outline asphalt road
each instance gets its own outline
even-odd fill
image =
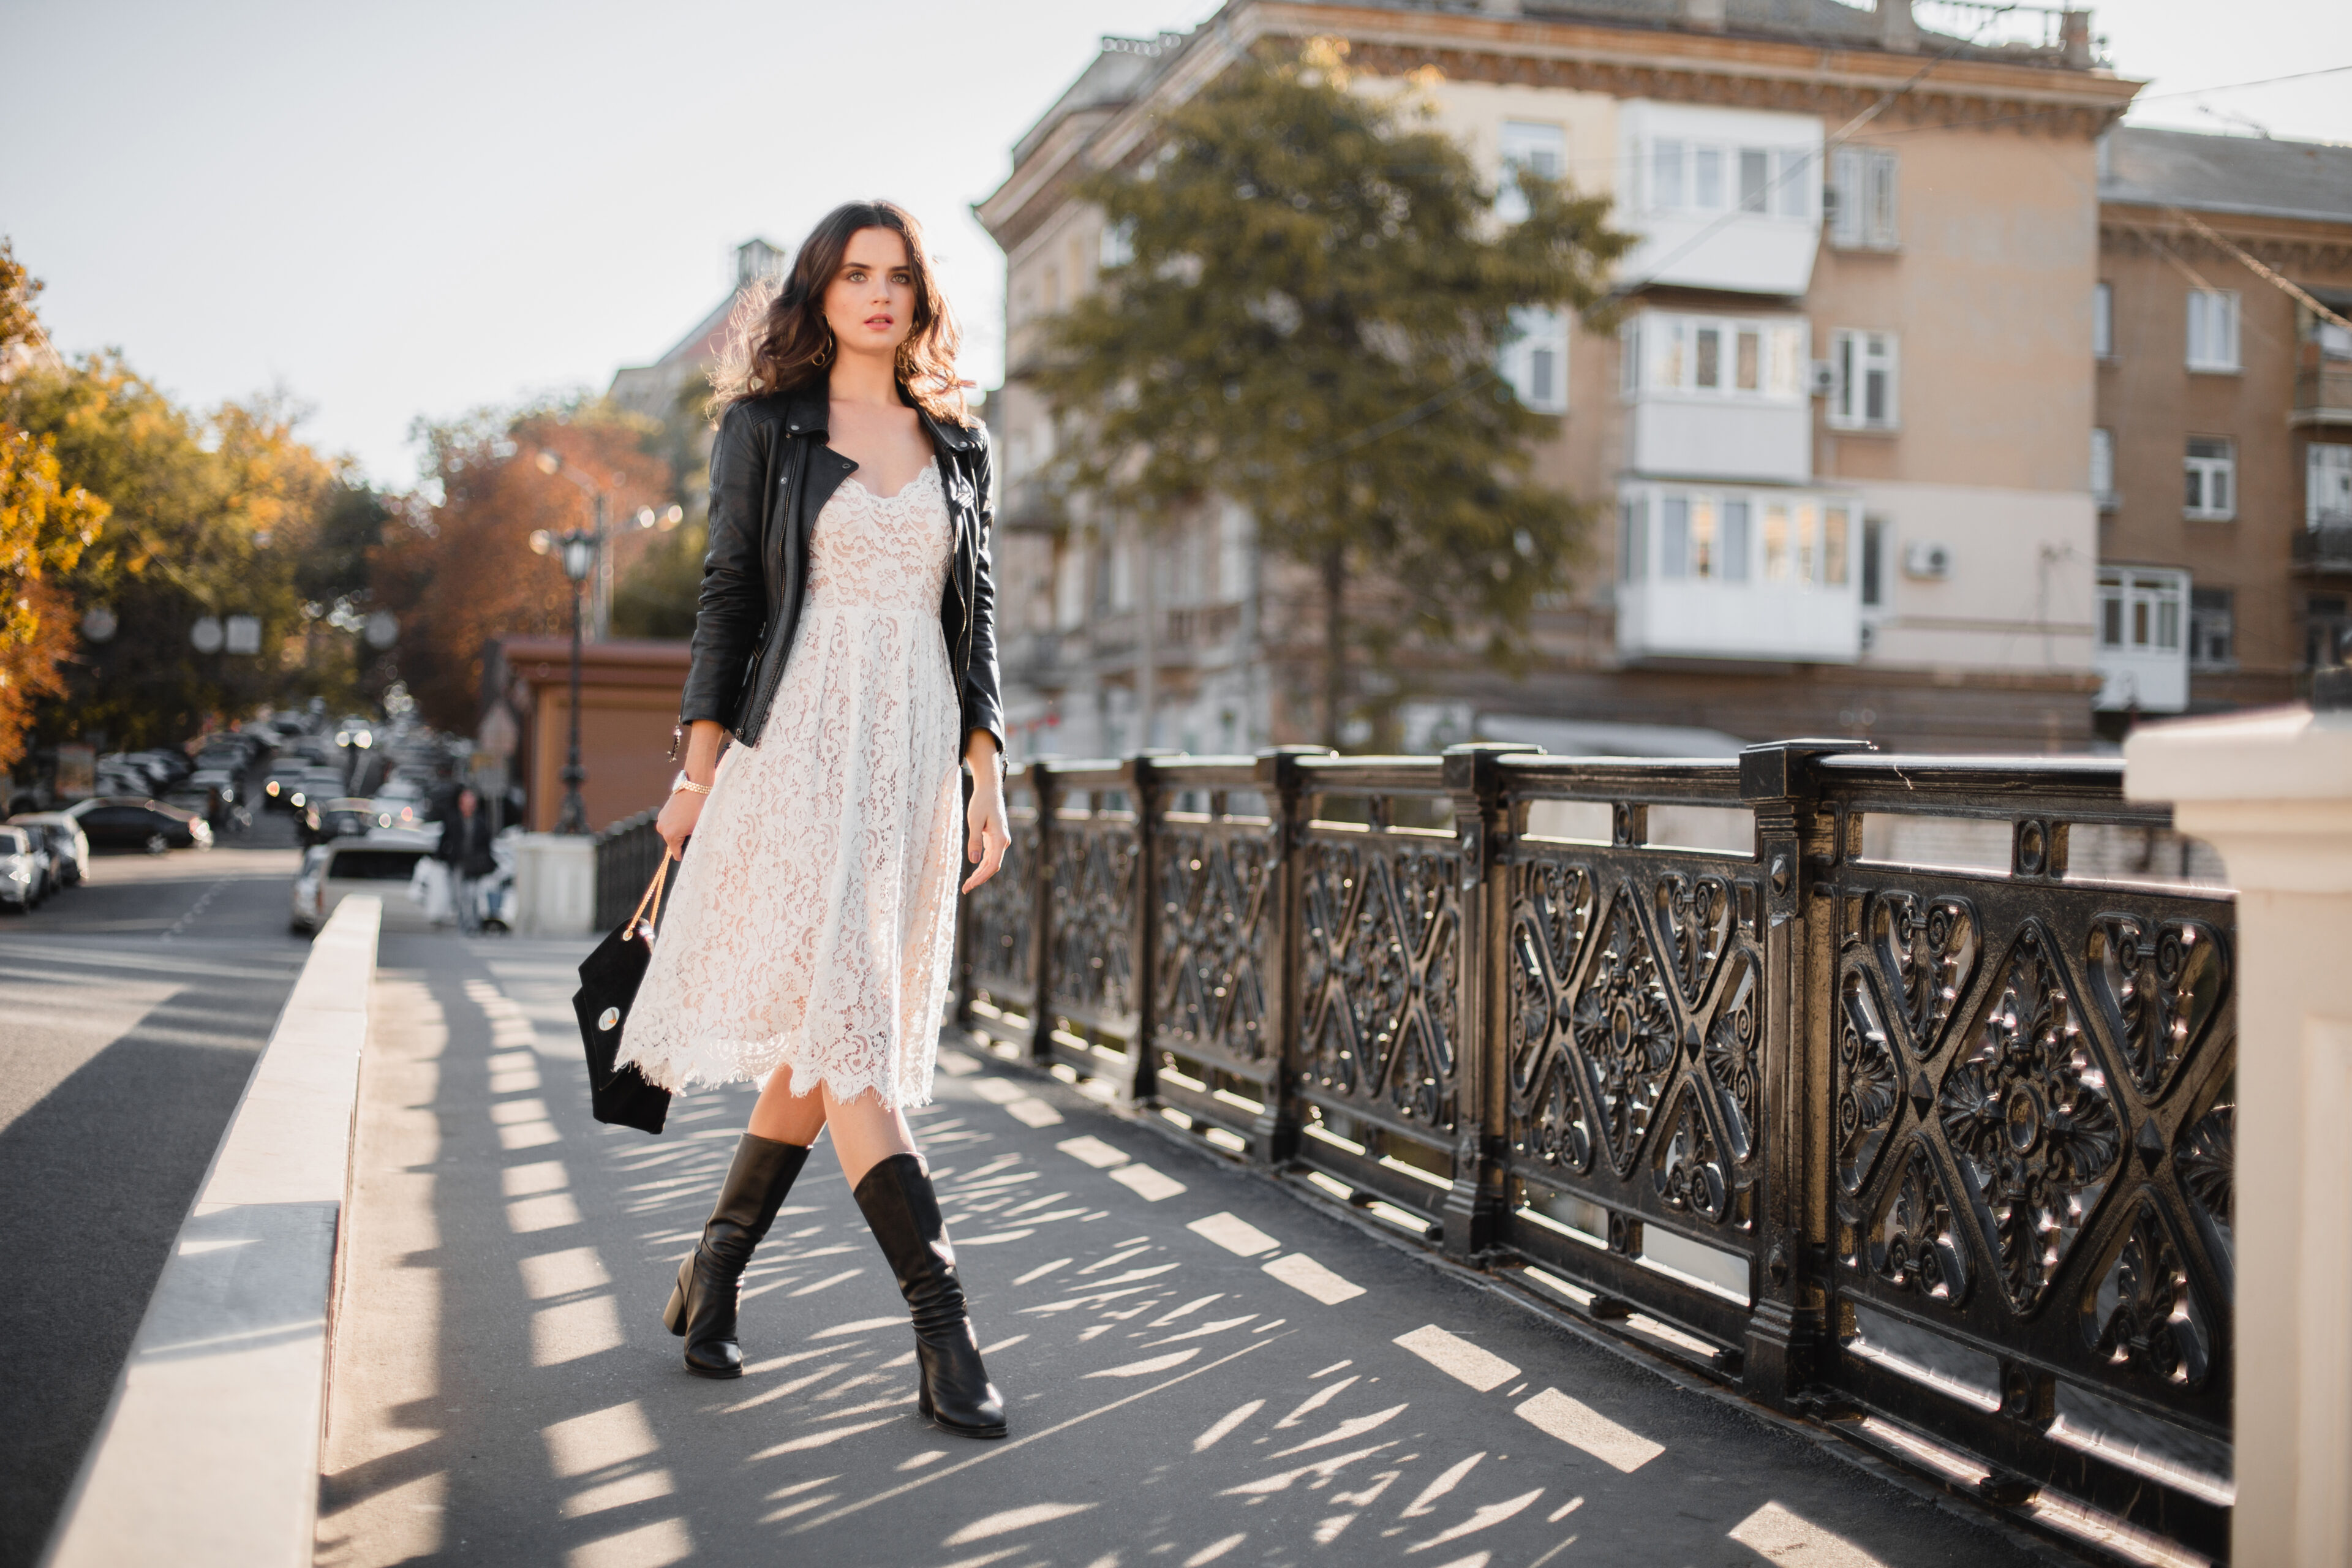
[[[658,1139],[592,1121],[568,1000],[582,945],[394,935],[384,942],[362,1097],[347,1290],[338,1333],[318,1561],[653,1568],[681,1562],[825,1563],[831,1568],[1174,1568],[1329,1563],[1515,1568],[1586,1563],[1991,1568],[2042,1560],[1974,1515],[1837,1458],[1824,1443],[1692,1390],[1257,1178],[1108,1112],[1074,1089],[961,1051],[944,1054],[938,1102],[915,1117],[949,1215],[992,1375],[1007,1397],[1013,1436],[992,1445],[942,1435],[917,1418],[906,1311],[826,1148],[821,1145],[746,1280],[746,1377],[720,1384],[686,1375],[658,1315],[677,1259],[692,1245],[750,1107],[741,1088],[682,1100]]]
[[[287,818],[270,816],[247,838],[212,851],[99,856],[86,885],[60,892],[31,915],[0,914],[0,1568],[33,1563],[107,1402],[173,1238],[309,948],[287,931],[288,894],[297,859]]]

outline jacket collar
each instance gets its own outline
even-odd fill
[[[812,434],[824,437],[829,427],[829,397],[824,384],[806,384],[784,395],[782,412],[787,436]],[[960,453],[970,452],[977,442],[976,435],[967,428],[935,419],[929,412],[915,405],[919,421],[936,446]]]

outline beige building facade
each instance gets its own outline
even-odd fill
[[[1156,118],[1253,48],[1340,37],[1367,91],[1420,90],[1491,181],[1522,163],[1613,198],[1616,223],[1640,238],[1619,269],[1620,310],[1604,324],[1535,316],[1499,367],[1527,405],[1559,420],[1537,453],[1538,472],[1588,504],[1595,520],[1573,591],[1538,612],[1537,667],[1510,676],[1468,658],[1431,653],[1359,680],[1352,742],[1424,746],[1482,734],[1586,750],[1675,752],[1791,733],[1848,733],[1906,748],[2045,751],[2091,744],[2096,668],[2100,516],[2089,483],[2099,373],[2092,342],[2100,258],[2099,141],[2137,88],[2092,61],[2086,13],[2001,12],[2005,36],[1964,42],[1894,0],[1878,15],[1824,0],[1795,7],[1748,0],[1459,8],[1236,0],[1191,34],[1114,40],[1015,148],[1013,174],[977,210],[1008,255],[1008,371],[995,421],[1005,485],[998,552],[1004,645],[1021,749],[1073,755],[1154,744],[1212,752],[1317,737],[1312,584],[1255,549],[1246,515],[1225,506],[1184,518],[1092,527],[1052,506],[1040,481],[1057,439],[1050,412],[1023,380],[1043,321],[1094,284],[1107,258],[1100,216],[1069,193],[1076,180],[1148,152]]]

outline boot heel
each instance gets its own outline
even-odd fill
[[[693,1260],[690,1254],[681,1268],[663,1313],[663,1324],[673,1335],[683,1336],[686,1331],[688,1317],[687,1279]]]

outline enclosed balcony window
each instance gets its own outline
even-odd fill
[[[1764,487],[1744,488],[1646,482],[1621,490],[1618,641],[1622,652],[1847,662],[1858,656],[1860,638],[1853,557],[1862,518],[1851,498]]]
[[[1653,311],[1635,316],[1622,331],[1621,387],[1627,393],[1701,394],[1739,400],[1800,403],[1803,396],[1802,371],[1806,334],[1804,323],[1795,320],[1725,319]]]
[[[2312,442],[2306,448],[2306,523],[2310,528],[2352,526],[2352,444]]]

